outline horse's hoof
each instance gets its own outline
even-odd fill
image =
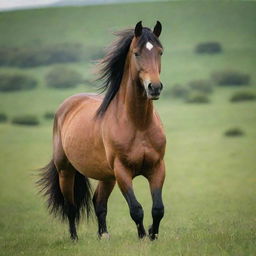
[[[145,236],[139,236],[139,241],[143,241],[147,240],[147,235],[143,235]]]
[[[73,242],[77,242],[78,240],[78,236],[76,234],[72,234],[70,237],[70,238]]]
[[[100,235],[99,234],[99,239],[104,240],[109,240],[110,238],[110,237],[109,233],[105,232],[103,233]]]
[[[158,234],[150,234],[149,237],[151,241],[157,240],[158,238]]]
[[[151,241],[157,240],[158,238],[158,234],[154,234],[152,230],[152,226],[150,226],[148,232],[149,234],[148,235]]]
[[[138,235],[139,240],[140,239],[144,239],[146,237],[146,233],[141,233],[139,234]]]
[[[146,237],[146,235],[147,235],[145,230],[143,226],[143,225],[138,224],[137,226],[138,232],[138,238],[140,239],[144,239],[142,238]]]

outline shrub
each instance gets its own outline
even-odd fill
[[[248,85],[250,82],[250,75],[241,73],[241,72],[236,71],[232,70],[226,70],[224,71],[220,71],[212,73],[212,80],[216,83],[221,86],[237,86]]]
[[[211,93],[213,90],[212,86],[211,81],[207,80],[194,80],[190,82],[189,81],[188,85],[191,89],[205,93]]]
[[[24,67],[24,68],[44,65],[48,65],[56,63],[64,63],[81,61],[84,57],[82,45],[78,44],[57,44],[59,45],[43,46],[39,46],[36,48],[0,48],[0,66],[13,66]]]
[[[8,121],[7,120],[7,115],[3,113],[0,113],[0,123]]]
[[[44,114],[44,118],[47,119],[54,119],[55,113],[53,112],[47,112]]]
[[[177,84],[173,85],[169,90],[164,91],[165,96],[166,95],[169,95],[176,98],[185,98],[187,96],[188,92],[188,88],[179,84]]]
[[[222,48],[220,43],[216,42],[203,42],[205,43],[200,43],[196,46],[195,51],[196,53],[201,54],[215,54],[220,53],[222,52]]]
[[[227,130],[224,134],[226,136],[233,137],[237,136],[241,136],[245,134],[244,133],[240,128],[231,128]]]
[[[0,91],[5,92],[11,91],[26,90],[32,89],[36,87],[37,83],[37,81],[33,78],[29,76],[21,74],[3,74],[1,75],[0,76]]]
[[[247,101],[251,101],[256,100],[256,95],[250,92],[238,92],[234,94],[230,99],[231,102],[236,102]]]
[[[81,44],[75,43],[70,43],[51,45],[45,46],[41,46],[37,43],[37,47],[23,48],[9,48],[5,47],[0,49],[0,66],[13,66],[20,67],[24,68],[55,64],[58,63],[64,63],[77,62],[91,59],[93,60],[101,58],[105,55],[101,48],[93,46],[87,46],[85,49]]]
[[[205,94],[197,92],[195,92],[197,93],[193,92],[191,93],[187,96],[185,101],[188,103],[209,103],[210,101],[209,99]]]
[[[75,70],[64,67],[56,67],[49,72],[46,77],[46,81],[48,86],[54,88],[72,88],[76,86],[78,84],[83,82],[82,76],[77,72]]]
[[[32,115],[20,115],[22,116],[17,116],[12,119],[12,123],[14,124],[23,125],[34,126],[39,125],[39,121],[36,116]]]

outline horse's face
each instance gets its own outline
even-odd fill
[[[139,22],[135,28],[135,35],[131,47],[132,56],[131,57],[133,66],[132,70],[133,74],[133,77],[138,77],[140,82],[139,84],[143,86],[149,99],[155,100],[159,99],[163,86],[160,80],[161,64],[161,56],[163,52],[162,46],[158,39],[160,35],[161,31],[161,23],[158,21],[153,31],[142,27],[141,22]]]

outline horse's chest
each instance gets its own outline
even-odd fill
[[[118,156],[123,164],[128,167],[132,169],[136,172],[136,175],[142,173],[148,169],[152,168],[159,160],[161,157],[161,153],[158,149],[154,142],[146,136],[144,135],[137,135],[131,140],[124,141],[118,145]]]

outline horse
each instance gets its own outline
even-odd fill
[[[160,118],[153,105],[153,100],[159,99],[163,86],[160,80],[161,64],[161,56],[163,52],[163,47],[159,39],[162,29],[162,24],[158,20],[152,32],[151,28],[143,27],[140,20],[133,29],[127,29],[117,32],[117,38],[108,49],[106,55],[99,63],[99,78],[103,81],[102,85],[106,95],[81,93],[67,98],[60,106],[56,112],[53,127],[53,149],[52,160],[42,170],[41,176],[38,183],[41,187],[41,192],[46,196],[50,213],[60,217],[64,220],[68,220],[70,237],[73,241],[78,239],[76,228],[83,213],[88,217],[95,213],[97,218],[99,238],[109,238],[106,220],[108,199],[116,183],[117,183],[129,207],[130,215],[136,225],[139,239],[147,236],[143,223],[144,212],[141,204],[137,201],[132,184],[133,178],[139,175],[144,176],[149,182],[152,199],[152,224],[147,232],[151,241],[158,238],[160,222],[164,215],[164,207],[162,197],[162,189],[165,177],[165,167],[164,158],[166,143],[166,138]],[[93,194],[89,178],[95,179],[99,182]]]

